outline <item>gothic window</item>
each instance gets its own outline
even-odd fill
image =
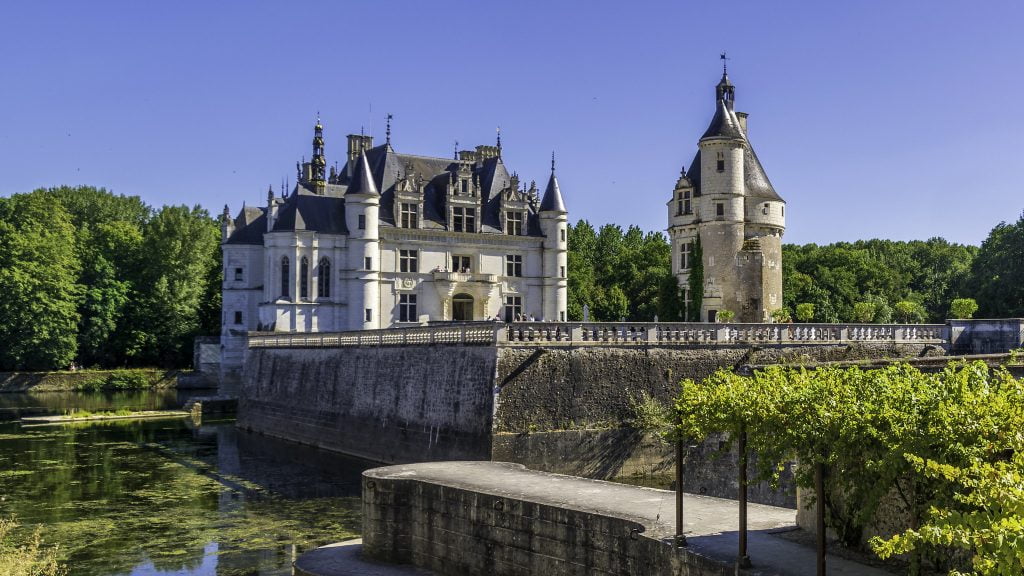
[[[717,152],[717,166],[716,168],[718,172],[724,172],[725,168],[725,161],[723,152]]]
[[[475,208],[453,207],[453,230],[457,232],[476,232],[475,219]]]
[[[523,213],[518,211],[508,211],[506,214],[506,234],[517,236],[523,234]]]
[[[418,250],[399,250],[399,272],[418,272]]]
[[[523,274],[522,270],[523,266],[523,255],[506,255],[506,276],[515,277],[521,277]]]
[[[237,266],[234,270],[234,280],[237,281],[242,281],[243,279],[243,268]]]
[[[418,321],[417,308],[417,294],[400,294],[399,299],[399,322],[414,322]]]
[[[687,270],[691,268],[692,264],[691,259],[692,261],[693,243],[691,242],[680,244],[680,270]]]
[[[508,322],[517,321],[522,319],[522,296],[506,296],[505,301],[504,313],[505,321]]]
[[[331,282],[331,266],[328,258],[324,257],[319,262],[318,284],[317,288],[319,298],[330,298]]]
[[[418,228],[418,205],[413,203],[401,203],[401,222],[400,224],[402,228]]]
[[[309,295],[309,261],[307,257],[302,257],[300,263],[300,299],[306,299]]]
[[[234,323],[237,324],[242,324],[243,317],[241,311],[235,311],[234,314]]]
[[[282,297],[287,298],[289,295],[289,285],[290,265],[288,257],[284,256],[281,260],[280,292]]]
[[[471,271],[471,260],[470,256],[463,256],[457,255],[452,257],[452,272],[460,272],[467,273]]]
[[[360,214],[359,216],[358,214],[358,229],[363,230],[365,229],[366,225],[366,217],[364,214]]]

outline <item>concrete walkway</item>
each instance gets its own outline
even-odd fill
[[[631,520],[646,526],[645,536],[670,542],[675,532],[675,496],[673,492],[529,470],[520,465],[494,462],[440,462],[393,466],[366,471],[368,476],[412,479],[495,495]],[[795,527],[795,510],[757,504],[748,504],[748,552],[753,565],[748,573],[766,576],[815,576],[815,549],[772,535]],[[685,534],[691,550],[731,566],[735,563],[738,544],[738,505],[736,501],[697,495],[685,494],[684,501]],[[833,556],[828,556],[828,574],[834,576],[892,576],[890,572]],[[378,573],[343,571],[350,568],[340,567],[338,571],[310,572],[319,576],[335,576]],[[408,571],[393,574],[426,574]]]
[[[389,565],[366,561],[361,558],[362,539],[356,539],[328,545],[303,554],[294,564],[295,576],[430,576],[431,572],[406,565]]]

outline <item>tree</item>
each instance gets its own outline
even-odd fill
[[[778,323],[787,323],[792,322],[792,317],[789,309],[784,307],[772,311],[771,316],[773,322]]]
[[[170,367],[188,365],[191,356],[193,338],[201,333],[201,328],[205,322],[201,315],[205,309],[209,313],[211,307],[204,304],[204,298],[209,298],[212,291],[210,283],[220,276],[211,267],[221,267],[218,259],[220,232],[215,222],[201,207],[165,206],[144,227],[142,252],[148,256],[139,275],[147,289],[134,308],[131,321],[135,329],[134,338],[143,344],[135,351],[140,361]]]
[[[952,301],[950,305],[950,313],[953,318],[960,319],[967,319],[972,318],[974,313],[977,311],[979,306],[975,300],[971,298],[957,298]]]
[[[796,305],[796,317],[799,322],[810,322],[814,319],[815,307],[814,303],[801,303]]]
[[[896,317],[899,322],[912,323],[920,323],[924,322],[925,316],[924,308],[919,303],[905,300],[897,303],[894,308]]]
[[[45,370],[67,366],[74,360],[77,350],[78,303],[81,291],[76,281],[81,266],[74,252],[74,230],[67,212],[60,202],[52,202],[38,194],[21,194],[0,200],[0,295],[0,368],[8,370]]]
[[[876,304],[869,302],[859,302],[854,305],[854,321],[861,323],[869,323],[873,321],[877,308]]]
[[[1014,224],[1000,223],[992,230],[980,249],[971,269],[971,284],[974,288],[973,294],[977,301],[982,317],[1024,317],[1024,214]]]
[[[717,314],[717,320],[723,323],[727,323],[731,321],[735,317],[735,313],[733,311],[726,309],[721,309]]]

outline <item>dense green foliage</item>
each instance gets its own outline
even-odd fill
[[[794,312],[800,303],[814,304],[813,322],[888,322],[893,320],[915,322],[929,321],[940,322],[949,316],[950,303],[956,298],[971,296],[973,291],[969,282],[972,261],[978,248],[951,243],[939,238],[926,241],[901,242],[885,240],[872,240],[826,245],[783,245],[783,303]]]
[[[678,434],[699,440],[715,432],[748,433],[748,445],[769,475],[791,459],[801,463],[795,474],[798,485],[811,488],[813,463],[823,463],[827,469],[824,501],[828,524],[846,544],[858,545],[884,503],[887,514],[904,517],[906,533],[888,542],[876,538],[871,544],[882,556],[914,550],[912,574],[925,559],[948,570],[949,547],[959,547],[971,553],[977,574],[1019,574],[1024,567],[1020,527],[1024,523],[1022,454],[1024,444],[1024,384],[1003,369],[991,370],[982,363],[952,364],[939,374],[925,374],[905,364],[869,371],[827,368],[814,371],[774,366],[746,378],[723,370],[699,384],[686,380],[675,405]]]
[[[190,363],[193,337],[201,333],[215,333],[219,325],[220,292],[219,233],[216,222],[200,207],[168,206],[155,211],[136,197],[127,197],[90,187],[60,187],[0,199],[0,292],[6,295],[0,302],[0,370],[42,370],[66,368],[73,362],[87,366],[112,367],[130,365],[184,366]]]
[[[37,529],[28,539],[27,543],[15,544],[11,534],[18,526],[14,519],[0,518],[0,576],[62,576],[68,573],[67,568],[58,562],[56,549],[44,547],[41,536],[41,530]]]
[[[971,271],[972,294],[979,305],[979,315],[984,318],[1017,317],[1024,317],[1024,214],[1013,224],[1000,223],[990,233],[978,252]]]
[[[573,320],[583,320],[583,305],[589,306],[591,321],[617,321],[622,318],[639,321],[652,321],[656,315],[660,320],[677,320],[682,316],[682,300],[676,280],[671,274],[669,245],[661,233],[644,233],[634,225],[624,232],[616,225],[604,225],[597,232],[586,220],[580,220],[575,226],[569,225],[568,242],[569,246],[568,263],[569,288],[568,295],[568,317]]]

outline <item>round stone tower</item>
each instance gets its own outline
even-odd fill
[[[684,295],[685,307],[690,311],[699,300],[699,316],[690,312],[686,320],[715,322],[723,310],[732,311],[736,322],[769,322],[771,312],[782,306],[781,240],[785,227],[785,204],[772,187],[747,137],[747,115],[734,110],[735,88],[724,72],[716,88],[716,110],[710,125],[698,142],[698,151],[689,169],[681,175],[668,206],[669,225],[668,230],[673,252],[673,269]],[[695,294],[690,288],[692,274],[700,274],[704,281]]]

